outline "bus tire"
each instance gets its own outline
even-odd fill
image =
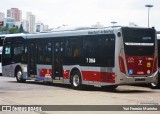
[[[22,78],[22,70],[21,69],[17,69],[16,72],[16,78],[17,82],[21,83],[26,82],[26,80]]]
[[[160,73],[158,73],[158,82],[156,83],[151,83],[150,86],[151,89],[159,89],[160,87]]]
[[[73,89],[82,89],[83,85],[82,84],[82,80],[80,72],[77,70],[75,72],[74,70],[72,74],[71,75],[71,84]]]

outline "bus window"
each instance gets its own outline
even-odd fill
[[[83,53],[84,57],[95,57],[98,51],[97,50],[97,45],[98,39],[96,38],[92,39],[94,38],[85,38],[83,41]]]
[[[160,40],[158,38],[157,43],[158,41],[158,67],[160,67]]]
[[[80,57],[81,55],[81,42],[80,44],[81,41],[77,38],[72,38],[66,41],[66,48],[65,55],[68,57]]]
[[[152,29],[129,29],[125,28],[123,29],[122,29],[124,44],[125,53],[128,55],[133,56],[133,55],[144,56],[148,55],[149,56],[154,54],[155,42],[155,31]]]
[[[0,48],[0,56],[2,53],[3,47],[1,45]]]
[[[38,44],[38,62],[40,63],[44,63],[45,61],[45,43],[42,43],[42,42]]]
[[[85,58],[90,58],[95,59],[95,60],[94,64],[106,67],[114,67],[114,63],[115,47],[115,37],[112,33],[111,35],[103,35],[91,36],[87,38],[84,38],[83,43],[83,54]]]
[[[21,61],[24,48],[22,44],[21,46],[21,43],[16,43],[13,48],[13,56],[15,61]]]
[[[100,52],[99,56],[100,54],[100,59],[102,66],[113,67],[114,67],[114,62],[115,48],[115,38],[112,36],[107,36],[101,39],[101,48],[99,52]]]
[[[52,57],[51,52],[51,43],[49,42],[50,43],[45,42],[42,42],[38,43],[38,63],[43,64],[51,64],[51,55]]]
[[[27,45],[24,45],[22,57],[22,62],[27,62],[27,59],[28,49]]]
[[[10,47],[9,45],[5,47],[5,58],[7,59],[11,58],[11,45]]]
[[[2,54],[3,58],[2,64],[5,65],[11,64],[12,56],[12,44],[10,42],[6,42],[4,47],[3,52],[5,54]]]
[[[45,47],[46,45],[46,52],[45,50],[46,54],[45,59],[46,59],[46,63],[50,63],[51,65],[51,43],[46,43]]]

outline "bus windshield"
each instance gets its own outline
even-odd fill
[[[147,56],[152,55],[154,54],[155,40],[155,30],[153,29],[139,29],[135,28],[137,29],[131,28],[122,28],[122,31],[124,43],[125,52],[126,54],[132,56],[130,55],[135,56],[133,55],[142,56]]]

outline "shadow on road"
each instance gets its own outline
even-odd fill
[[[124,86],[119,86],[119,87],[113,90],[99,87],[89,86],[84,86],[84,88],[80,90],[76,90],[79,91],[92,91],[90,92],[99,91],[104,92],[119,93],[129,93],[127,94],[134,93],[153,93],[154,91],[147,86],[139,86],[141,85],[136,86],[132,85],[134,86],[126,86],[122,87]],[[39,85],[48,86],[58,87],[66,89],[72,89],[71,85],[69,84],[65,84],[51,83],[47,82],[49,83],[40,82],[32,81],[27,81],[26,83],[19,83],[23,85],[24,84],[24,85],[29,84]],[[7,81],[10,83],[18,83],[15,81]],[[143,87],[144,89],[144,90],[142,89]],[[140,87],[141,89],[138,88]]]
[[[141,88],[141,90],[137,88],[139,87],[135,87],[135,88],[131,86],[126,86],[124,89],[123,86],[121,87],[122,86],[119,87],[115,89],[107,89],[95,87],[87,87],[84,89],[82,90],[87,91],[100,91],[104,92],[119,93],[129,93],[127,94],[134,93],[151,93],[155,92],[150,89],[145,90],[147,89],[142,90]]]
[[[32,81],[27,81],[24,83],[20,83],[21,84],[25,84],[23,85],[29,84],[38,85],[49,86],[60,87],[69,89],[73,89],[71,87],[71,85],[67,84],[61,84],[48,82],[44,82]],[[10,83],[19,83],[17,81],[7,81]]]

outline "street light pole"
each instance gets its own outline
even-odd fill
[[[149,26],[149,12],[151,7],[152,9],[153,5],[146,5],[144,6],[148,8],[148,28]]]

